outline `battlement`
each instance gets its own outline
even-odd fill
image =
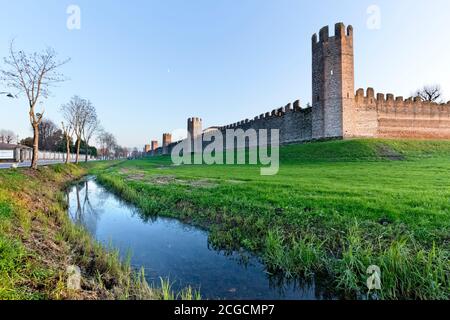
[[[388,93],[389,94],[377,93],[375,96],[375,91],[372,87],[365,90],[361,88],[356,91],[355,98],[356,107],[361,106],[365,106],[376,105],[378,110],[383,111],[383,106],[391,106],[395,108],[401,108],[408,107],[416,112],[423,112],[424,108],[423,107],[431,108],[432,109],[438,109],[446,111],[446,109],[441,108],[450,108],[450,101],[446,103],[439,103],[424,101],[419,97],[412,97],[405,99],[401,96],[394,96],[394,94]],[[424,112],[429,112],[429,109]]]
[[[336,23],[335,25],[334,36],[330,36],[329,26],[326,26],[319,30],[319,36],[315,33],[312,37],[312,41],[313,45],[316,45],[320,43],[326,43],[330,41],[336,40],[349,39],[353,39],[353,28],[350,24],[346,29],[344,23]]]
[[[193,123],[201,123],[202,121],[202,119],[197,117],[191,117],[193,118],[188,118],[188,122]]]
[[[154,140],[152,141],[151,142],[151,149],[152,151],[156,151],[157,148],[158,150],[158,141]]]
[[[201,136],[202,132],[202,119],[197,117],[191,117],[193,118],[189,118],[187,122],[187,127],[188,135],[190,135],[192,137],[196,137]]]
[[[167,146],[172,143],[172,135],[169,133],[164,133],[163,136],[163,145],[164,147]]]
[[[235,123],[220,127],[221,130],[236,128],[247,125],[250,126],[255,122],[262,120],[266,120],[274,118],[279,118],[284,116],[289,113],[306,112],[309,108],[302,109],[300,104],[300,100],[297,100],[292,103],[290,103],[285,106],[259,115],[250,120],[251,119],[246,119]]]

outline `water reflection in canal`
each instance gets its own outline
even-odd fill
[[[174,284],[173,289],[177,290],[189,286],[200,290],[203,299],[319,299],[324,298],[315,291],[315,285],[294,281],[287,281],[279,277],[270,276],[257,258],[246,252],[235,252],[230,254],[212,249],[208,244],[208,232],[185,224],[175,219],[161,218],[144,218],[134,206],[126,203],[97,183],[92,177],[71,187],[68,191],[69,215],[74,222],[83,226],[100,242],[106,246],[111,245],[119,250],[122,258],[131,253],[131,265],[138,269],[144,267],[148,282],[158,286],[160,277],[169,278]]]

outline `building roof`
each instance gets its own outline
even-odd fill
[[[23,149],[31,149],[30,147],[22,145],[13,144],[1,143],[0,141],[0,150],[13,150],[18,148]]]

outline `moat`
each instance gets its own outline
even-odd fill
[[[185,224],[175,219],[161,218],[145,218],[137,208],[123,201],[97,183],[94,178],[89,178],[71,187],[68,191],[69,214],[72,221],[85,227],[94,238],[106,247],[118,249],[122,258],[131,257],[131,266],[136,269],[144,268],[148,283],[157,288],[160,284],[160,278],[169,279],[173,285],[172,290],[177,291],[188,286],[199,289],[203,299],[301,299],[314,300],[324,298],[316,290],[314,284],[290,280],[270,275],[257,257],[247,252],[236,252],[228,253],[211,249],[208,243],[208,232]]]

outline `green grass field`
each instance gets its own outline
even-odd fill
[[[450,142],[379,140],[350,140],[307,144],[282,147],[280,152],[281,166],[277,176],[261,176],[259,166],[208,166],[204,165],[172,166],[169,157],[157,157],[146,160],[127,161],[109,168],[100,164],[91,164],[90,169],[102,183],[141,208],[145,214],[175,217],[210,230],[210,242],[219,249],[234,249],[242,247],[259,254],[272,272],[281,272],[288,276],[315,277],[334,293],[349,298],[374,297],[374,292],[368,294],[366,269],[371,265],[380,266],[382,274],[382,289],[375,296],[384,299],[450,299],[450,184]]]

